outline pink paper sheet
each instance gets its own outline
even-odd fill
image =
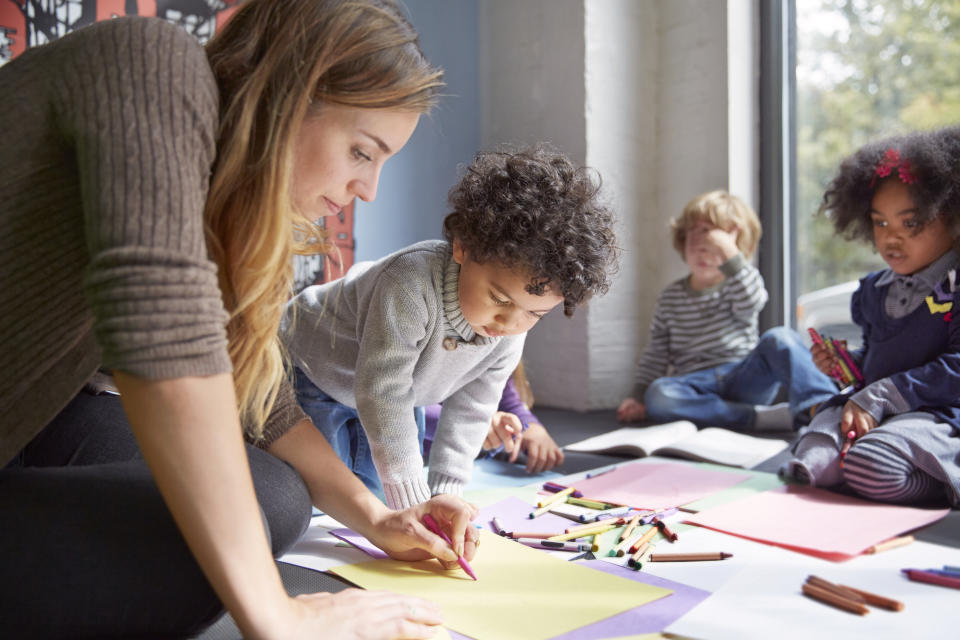
[[[873,545],[902,533],[937,521],[948,513],[949,509],[924,509],[882,504],[804,486],[785,486],[760,493],[689,516],[685,521],[720,531],[820,556],[834,561],[849,559]]]
[[[751,477],[750,475],[705,469],[694,465],[671,463],[629,463],[618,466],[614,471],[576,482],[575,486],[587,498],[646,509],[659,509],[682,505],[735,485]]]

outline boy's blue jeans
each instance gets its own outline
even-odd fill
[[[376,495],[384,500],[383,488],[373,461],[369,441],[360,421],[357,410],[337,401],[316,386],[299,368],[294,368],[294,387],[300,406],[311,419],[316,427],[325,437],[336,454],[357,477]],[[415,409],[420,446],[422,451],[425,429],[422,408],[419,412]]]
[[[778,327],[769,330],[762,335],[757,345],[743,360],[679,376],[658,378],[647,388],[644,398],[648,419],[663,422],[685,419],[702,426],[717,426],[748,431],[753,428],[756,415],[753,405],[771,405],[782,385],[787,390],[790,410],[795,420],[795,426],[809,422],[809,409],[837,394],[837,387],[831,379],[816,368],[808,349],[797,332],[785,327]]]

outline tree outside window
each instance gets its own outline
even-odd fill
[[[906,131],[960,123],[960,1],[934,0],[796,0],[797,54],[796,82],[797,254],[796,291],[801,294],[858,278],[885,265],[871,248],[836,236],[828,220],[821,216],[814,217],[824,190],[841,159],[869,140]]]

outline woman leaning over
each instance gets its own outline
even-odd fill
[[[186,33],[159,20],[135,18],[102,22],[30,51],[0,69],[0,124],[7,138],[0,150],[0,555],[0,619],[9,637],[183,636],[198,632],[228,608],[247,637],[428,637],[441,618],[435,605],[419,599],[357,590],[287,597],[272,558],[287,549],[306,528],[311,502],[399,558],[456,560],[452,550],[419,523],[426,511],[447,524],[452,538],[469,559],[475,552],[474,508],[458,498],[444,495],[406,511],[390,512],[345,468],[299,409],[287,382],[275,331],[292,283],[291,259],[299,241],[314,241],[311,221],[335,212],[353,198],[373,199],[382,164],[404,145],[441,85],[441,74],[422,57],[414,31],[392,0],[249,0],[204,50]],[[122,400],[81,390],[100,367],[112,370]]]

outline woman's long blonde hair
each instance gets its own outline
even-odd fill
[[[325,103],[364,108],[386,108],[422,113],[432,108],[442,83],[442,72],[428,63],[419,47],[415,31],[393,0],[249,0],[207,45],[207,53],[220,90],[221,119],[217,143],[218,153],[205,210],[205,230],[209,253],[216,263],[223,300],[230,317],[227,330],[241,421],[250,437],[260,438],[284,377],[284,357],[277,333],[283,307],[292,292],[292,254],[312,252],[328,247],[317,226],[294,210],[290,196],[293,158],[298,131],[305,118]]]

